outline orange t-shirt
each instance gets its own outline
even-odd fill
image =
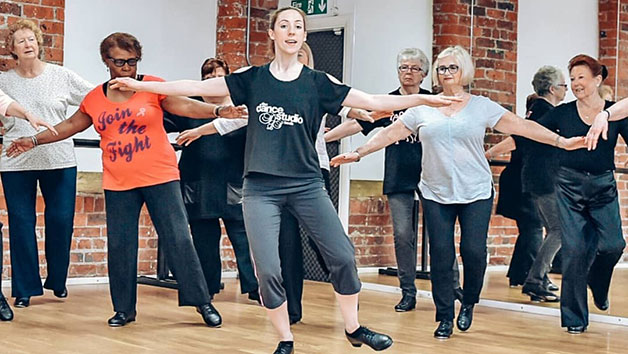
[[[155,185],[180,179],[175,153],[169,141],[163,125],[163,111],[160,104],[167,96],[143,92],[135,93],[129,100],[122,102],[112,102],[104,94],[102,85],[99,85],[86,95],[80,106],[80,110],[90,116],[96,130],[101,136],[100,146],[102,150],[103,172],[103,189],[108,190],[121,191],[135,188]],[[151,76],[144,76],[144,81],[164,81],[159,78]]]

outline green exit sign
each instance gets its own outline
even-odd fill
[[[304,11],[308,15],[315,15],[326,14],[328,6],[327,0],[291,0],[291,6],[296,7]]]

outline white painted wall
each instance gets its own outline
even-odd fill
[[[531,82],[534,74],[542,65],[553,65],[563,70],[567,83],[569,83],[569,74],[567,68],[568,61],[575,55],[583,53],[597,58],[599,45],[598,32],[598,0],[551,0],[527,0],[519,2],[517,63],[517,114],[521,116],[525,115],[525,102],[527,95],[533,92]],[[575,99],[570,89],[564,102]]]
[[[140,63],[139,72],[159,76],[167,80],[180,79],[198,79],[200,75],[200,66],[203,60],[215,54],[216,22],[217,0],[211,0],[73,0],[66,0],[65,23],[64,65],[96,85],[108,80],[109,76],[100,58],[99,49],[100,42],[109,34],[115,32],[127,32],[136,36],[143,46],[143,59]],[[81,171],[102,171],[99,149],[77,149],[78,164]],[[96,132],[92,128],[76,137],[97,138]]]

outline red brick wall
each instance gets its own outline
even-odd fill
[[[15,62],[6,48],[4,42],[7,31],[7,26],[15,22],[21,18],[27,18],[35,22],[41,29],[44,35],[44,46],[39,50],[43,50],[45,60],[54,63],[63,65],[63,53],[65,0],[24,0],[22,1],[0,1],[0,40],[2,43],[0,50],[0,70],[7,70],[15,66]]]
[[[216,56],[223,58],[228,62],[232,70],[248,65],[245,58],[246,44],[246,17],[247,13],[246,4],[247,0],[218,0],[217,32],[216,49]],[[260,65],[270,61],[272,56],[271,52],[270,41],[267,34],[269,15],[271,11],[277,8],[278,4],[278,0],[251,0],[251,10],[249,58],[251,65]]]
[[[628,1],[624,0],[599,0],[599,11],[598,15],[600,35],[599,44],[599,58],[602,63],[606,65],[609,71],[609,76],[604,83],[613,87],[617,99],[628,96]],[[619,34],[618,31],[618,2],[619,4]]]

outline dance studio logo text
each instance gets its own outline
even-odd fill
[[[259,113],[259,122],[265,125],[267,130],[274,130],[281,129],[285,125],[303,124],[303,118],[298,114],[288,114],[285,112],[283,107],[279,107],[271,106],[264,102],[261,102],[256,108],[256,112]]]

